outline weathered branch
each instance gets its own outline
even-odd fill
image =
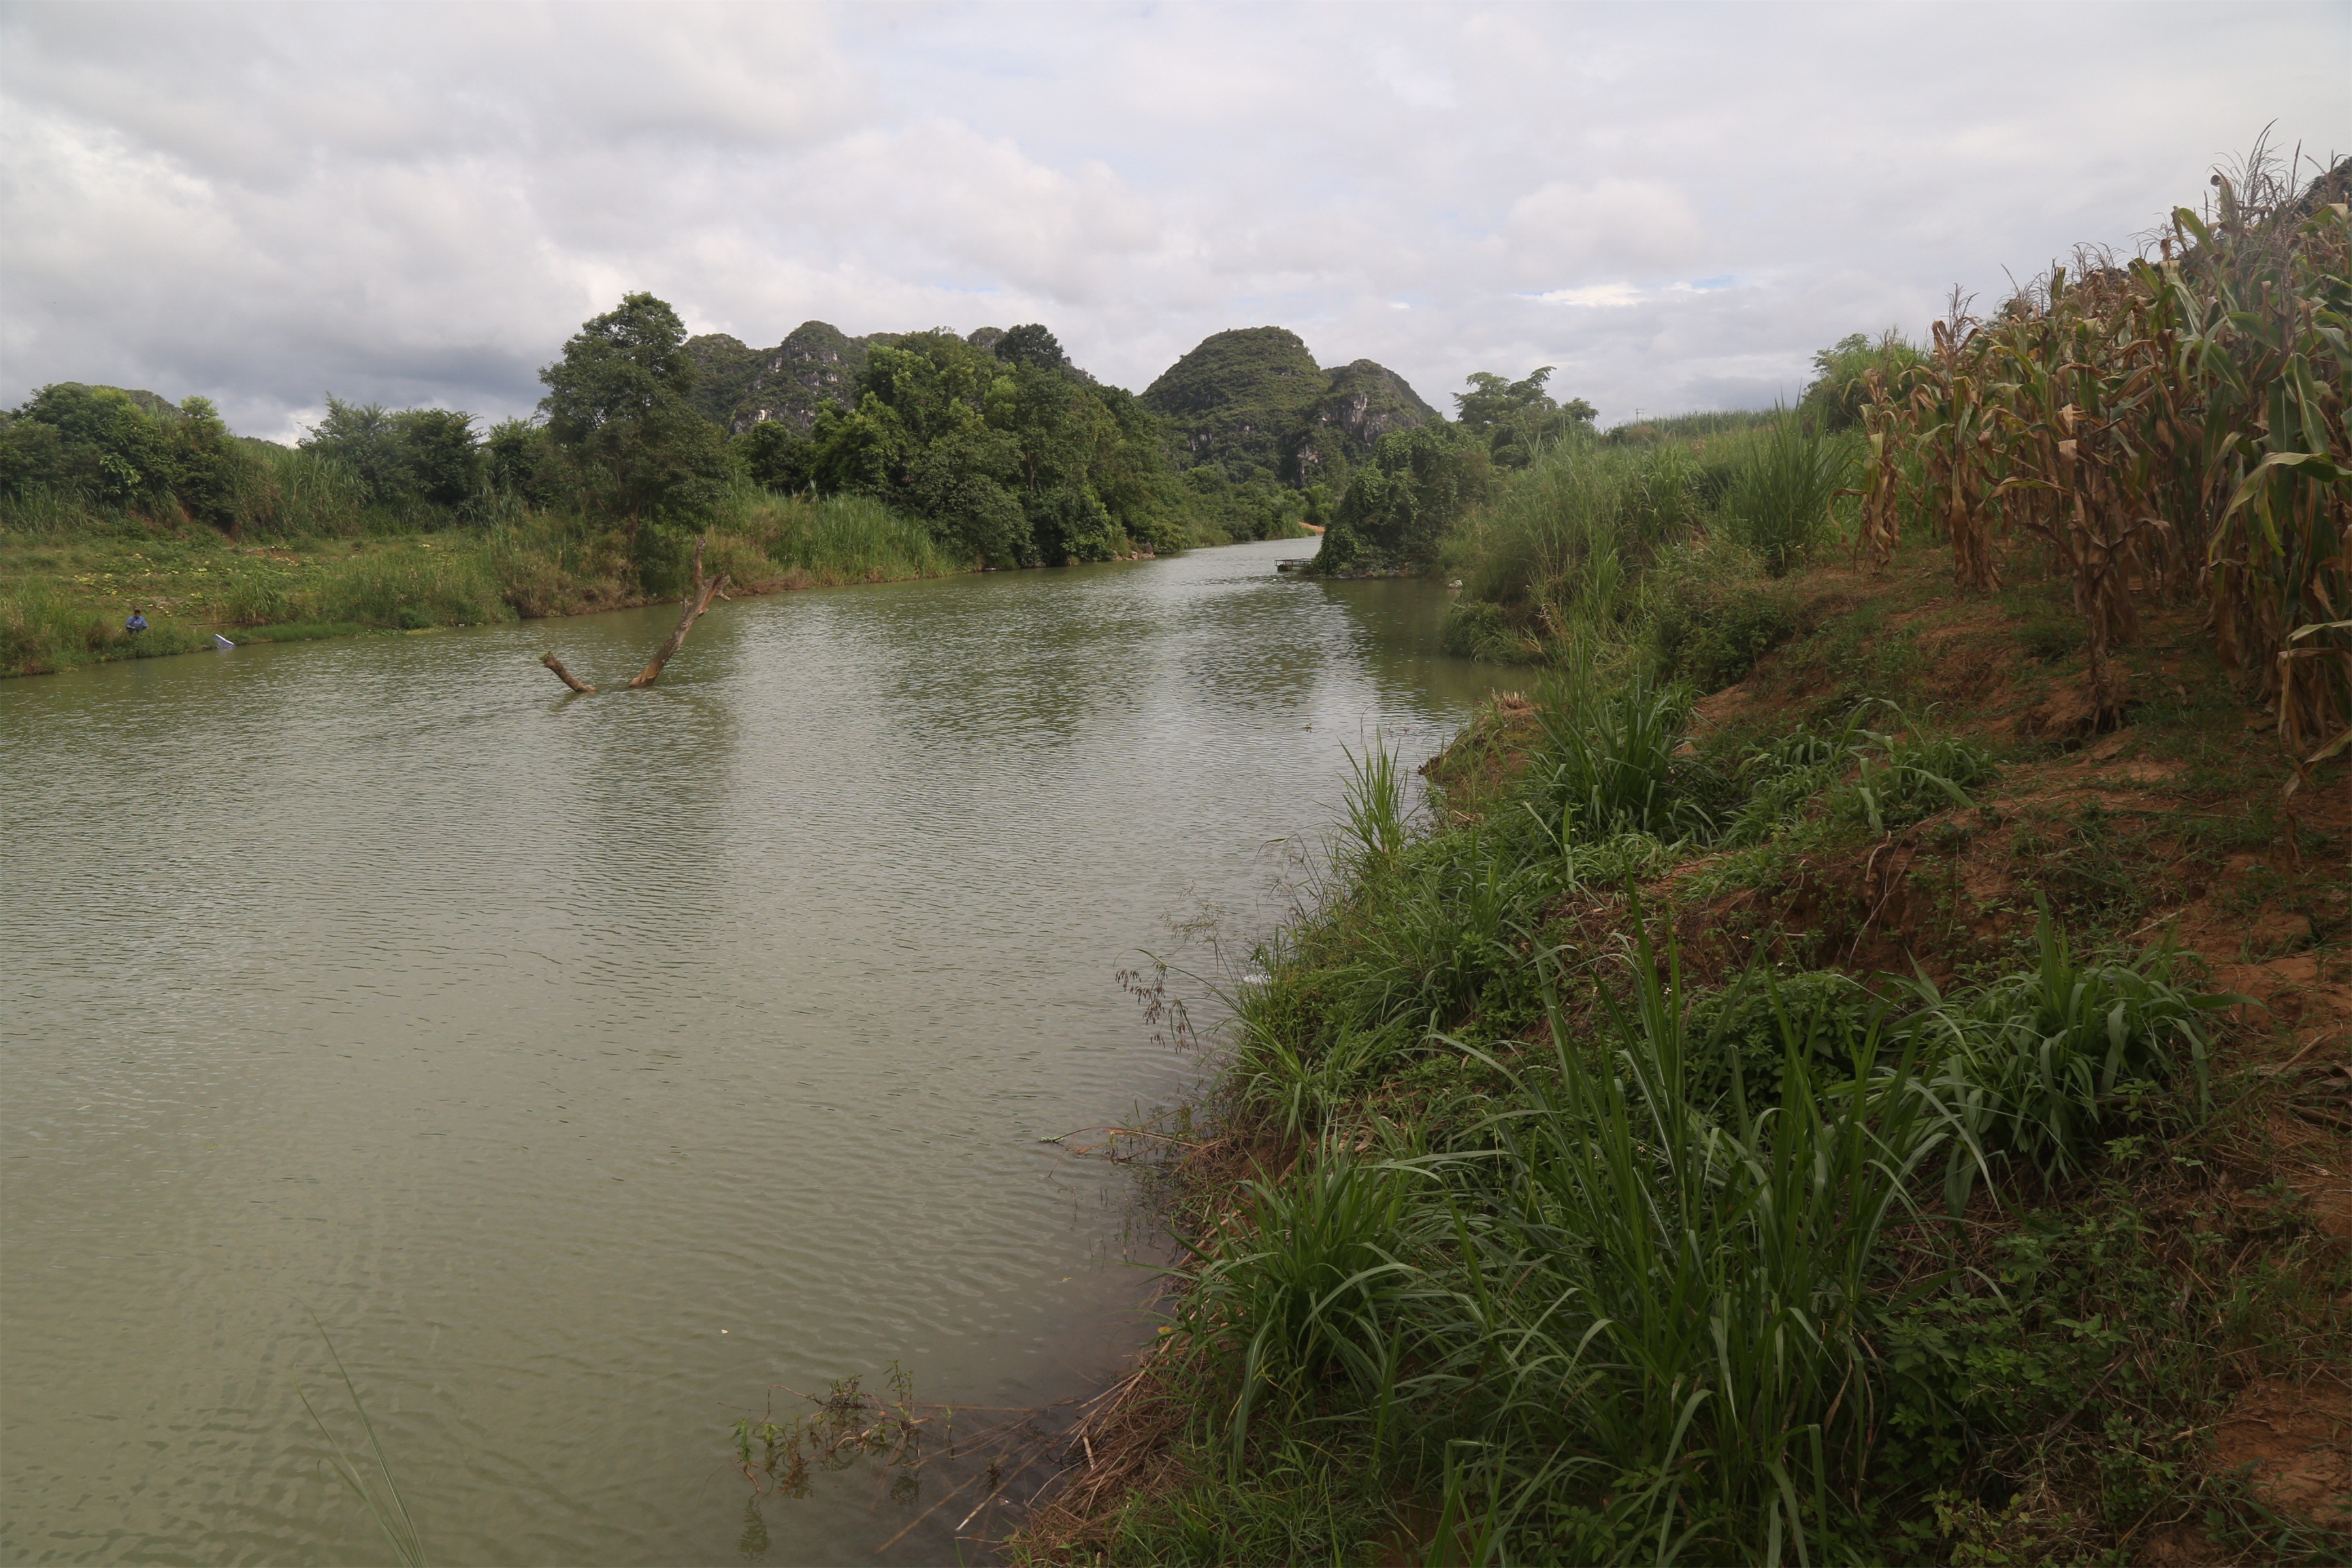
[[[582,680],[572,673],[551,649],[543,653],[541,662],[574,691],[586,694],[597,693],[597,688]]]
[[[628,682],[631,689],[649,688],[658,678],[667,661],[678,652],[696,621],[707,611],[712,600],[728,583],[727,574],[708,580],[703,575],[704,540],[698,538],[693,559],[693,580],[681,604],[681,616],[670,635],[641,672]]]

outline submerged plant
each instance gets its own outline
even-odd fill
[[[353,1382],[322,1326],[313,1319],[364,1433],[373,1474],[367,1474],[346,1453],[298,1383],[297,1394],[330,1450],[331,1465],[338,1478],[376,1523],[404,1568],[425,1568],[427,1559],[422,1536],[410,1513],[373,1423]]]

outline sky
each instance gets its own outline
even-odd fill
[[[690,327],[768,347],[810,318],[854,333],[1045,321],[1091,373],[1138,391],[1209,332],[1271,323],[1297,331],[1323,364],[1377,359],[1445,411],[1469,373],[1556,366],[1551,389],[1596,404],[1605,425],[1646,413],[1768,405],[1800,390],[1813,351],[1853,331],[1923,332],[1957,288],[1987,304],[2082,241],[2130,247],[2263,134],[2315,154],[2352,150],[2352,4],[1314,5],[0,5],[0,405],[60,379],[209,395],[243,433],[292,438],[325,397],[525,415],[567,335],[632,289],[669,300]]]

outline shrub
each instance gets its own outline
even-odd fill
[[[1797,633],[1798,626],[1789,596],[1769,585],[1749,580],[1678,575],[1669,578],[1654,599],[1649,641],[1662,672],[1706,692],[1738,683],[1768,653]]]

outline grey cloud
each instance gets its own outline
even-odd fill
[[[694,324],[767,343],[812,315],[856,331],[1044,319],[1097,374],[1139,387],[1209,331],[1270,321],[1295,326],[1326,362],[1380,358],[1441,405],[1470,370],[1560,365],[1554,386],[1592,398],[1609,417],[1686,405],[1755,404],[1794,390],[1813,349],[1851,330],[1922,329],[1955,282],[1986,296],[2081,239],[2121,241],[2148,227],[2266,122],[2321,141],[2352,122],[2343,5],[2167,6],[2160,26],[2119,26],[2114,9],[1843,6],[815,8],[769,6],[25,6],[0,16],[0,400],[55,379],[103,379],[215,396],[241,428],[279,434],[319,405],[320,392],[517,413],[536,400],[535,372],[583,318],[635,287],[670,298]]]

